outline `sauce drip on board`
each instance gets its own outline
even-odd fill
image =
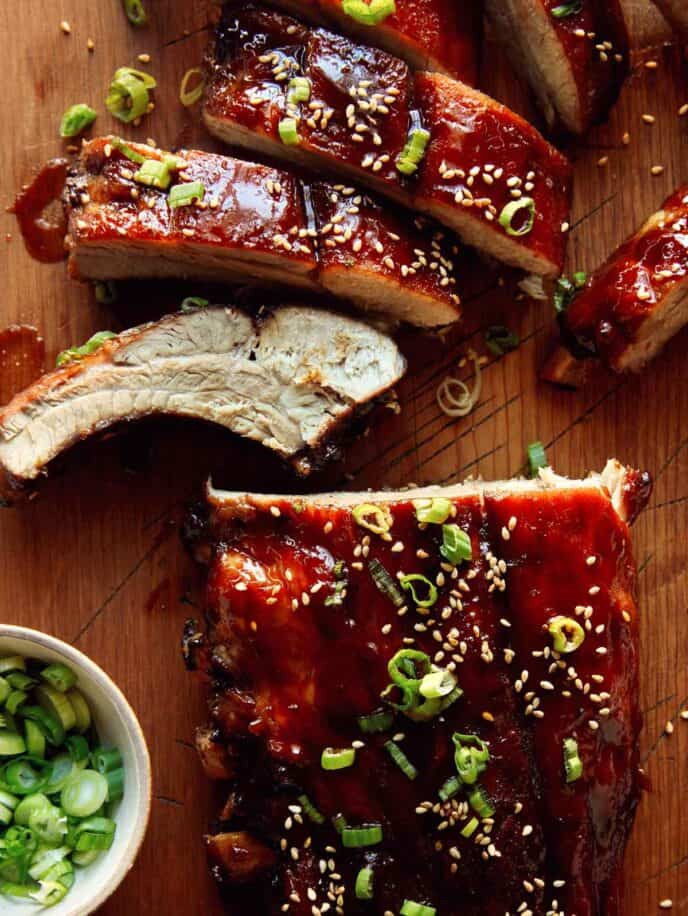
[[[63,260],[66,256],[64,242],[66,223],[64,216],[53,221],[44,215],[47,208],[52,204],[60,201],[67,175],[67,159],[55,159],[45,165],[30,184],[24,187],[18,195],[10,211],[15,214],[27,249],[35,259],[45,263],[53,263]]]

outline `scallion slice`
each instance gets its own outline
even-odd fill
[[[553,648],[556,652],[564,654],[569,654],[575,651],[581,646],[585,639],[585,632],[582,626],[573,618],[562,615],[557,615],[548,622],[547,630],[552,638]]]
[[[506,204],[500,213],[499,220],[500,224],[505,230],[508,235],[518,237],[529,234],[533,229],[536,211],[534,199],[528,197],[524,197],[517,200],[513,200]]]
[[[6,675],[11,672],[16,671],[26,672],[26,661],[20,656],[8,656],[0,659],[0,675]]]
[[[35,688],[34,692],[34,696],[41,708],[49,715],[59,720],[59,721],[66,733],[76,725],[76,717],[72,706],[67,695],[62,693],[49,685],[42,685]]]
[[[572,738],[565,738],[563,744],[563,751],[565,775],[567,783],[572,783],[580,779],[583,773],[583,764],[579,755],[578,744],[576,740]]]
[[[144,26],[148,21],[145,9],[141,0],[123,0],[123,4],[126,15],[131,24],[138,27]]]
[[[452,510],[452,504],[450,500],[442,497],[428,499],[419,499],[413,501],[416,517],[419,523],[424,524],[443,524],[449,517]]]
[[[479,822],[476,817],[472,817],[460,831],[461,835],[465,838],[470,838],[475,833],[479,826]]]
[[[375,584],[382,594],[389,598],[395,607],[400,607],[405,603],[403,595],[397,586],[392,576],[380,561],[374,558],[368,562],[368,567]]]
[[[171,175],[168,163],[160,160],[148,159],[143,162],[140,168],[134,175],[134,180],[147,186],[165,190],[170,187],[171,179]]]
[[[420,574],[408,574],[403,576],[399,580],[400,584],[404,590],[410,591],[414,602],[418,607],[427,608],[431,607],[436,603],[438,596],[438,590],[435,584],[426,577]],[[417,585],[422,585],[427,592],[423,595]]]
[[[388,672],[393,684],[402,687],[409,687],[417,690],[423,678],[432,671],[432,665],[430,657],[422,651],[411,649],[402,649],[396,653],[388,663]]]
[[[62,117],[59,130],[61,138],[69,138],[76,137],[92,124],[97,119],[97,112],[85,103],[77,103],[66,110]]]
[[[480,785],[476,785],[468,795],[468,801],[471,807],[480,818],[491,818],[495,813],[495,809],[485,789]]]
[[[53,664],[41,670],[41,678],[51,686],[60,692],[65,693],[74,687],[77,682],[77,676],[69,667],[63,664]]]
[[[304,103],[309,101],[311,94],[311,85],[310,81],[307,77],[297,76],[289,80],[287,99],[292,104]]]
[[[75,848],[77,852],[87,852],[108,850],[112,845],[116,829],[116,823],[108,818],[96,816],[85,819],[77,826],[75,831],[76,841]]]
[[[181,104],[185,107],[191,107],[202,98],[205,83],[202,70],[198,68],[192,68],[187,70],[183,77],[180,85],[179,96]],[[195,79],[198,81],[189,90],[189,83]]]
[[[81,734],[85,733],[90,728],[91,722],[91,716],[88,704],[80,691],[76,689],[71,689],[67,695],[75,714],[76,720],[75,730]]]
[[[438,910],[434,907],[428,906],[408,899],[403,902],[400,912],[400,916],[436,916]]]
[[[442,802],[445,802],[456,796],[461,790],[463,784],[458,776],[452,776],[442,785],[438,792],[439,797]]]
[[[487,329],[485,336],[485,342],[487,347],[493,355],[500,356],[519,347],[520,340],[519,336],[506,327],[499,325],[494,325]]]
[[[300,141],[298,130],[297,120],[292,117],[286,117],[281,119],[278,125],[278,131],[280,139],[284,145],[298,145]]]
[[[297,799],[304,812],[309,818],[313,822],[319,825],[325,824],[326,817],[319,811],[306,795],[302,795]]]
[[[371,900],[374,896],[374,873],[372,868],[368,866],[360,869],[357,875],[355,883],[355,895],[358,900]]]
[[[168,201],[170,208],[176,208],[186,206],[203,201],[205,194],[205,188],[203,184],[197,181],[175,185],[171,187],[169,193]]]
[[[384,540],[391,540],[390,530],[393,524],[393,517],[389,508],[383,505],[365,504],[356,505],[352,510],[352,515],[354,520],[359,526],[371,531],[379,536]]]
[[[346,848],[360,848],[378,845],[382,842],[384,836],[381,824],[371,824],[357,827],[344,826],[341,832],[342,845]]]
[[[61,805],[66,814],[71,817],[88,818],[100,809],[107,799],[108,793],[108,783],[104,776],[94,770],[85,769],[79,772],[72,778],[62,790],[60,798]]]
[[[457,732],[451,737],[455,747],[455,764],[459,778],[466,785],[475,785],[479,777],[485,770],[489,761],[489,749],[487,744],[475,734],[462,734]]]
[[[26,745],[22,736],[17,733],[5,728],[0,728],[0,757],[16,756],[14,755],[25,753],[26,749]]]
[[[111,83],[105,105],[110,113],[124,123],[129,123],[136,120],[148,112],[150,101],[149,90],[155,88],[156,80],[144,72],[125,67],[117,69]]]
[[[321,765],[323,769],[331,771],[341,770],[353,766],[356,756],[356,752],[355,748],[336,749],[330,748],[326,748],[322,751],[321,760]]]
[[[358,718],[358,723],[359,727],[363,733],[370,734],[385,732],[391,728],[394,723],[394,715],[390,710],[380,709],[372,713]]]
[[[582,0],[572,0],[572,2],[564,3],[552,8],[551,13],[552,16],[559,19],[580,13],[583,8]]]
[[[544,447],[540,441],[536,441],[529,444],[527,450],[529,473],[530,477],[536,477],[540,468],[547,467],[547,459]]]
[[[408,779],[415,780],[418,775],[418,771],[408,758],[402,749],[396,742],[389,740],[384,745],[390,756]]]
[[[97,351],[106,341],[116,337],[116,333],[109,331],[100,331],[95,334],[84,344],[78,347],[72,347],[59,353],[55,364],[60,367],[72,362],[77,361]]]
[[[454,565],[458,565],[461,563],[472,559],[472,548],[470,536],[465,532],[456,524],[446,524],[442,526],[443,543],[440,546],[440,553],[445,560]]]
[[[377,25],[396,12],[396,7],[395,0],[361,0],[343,0],[342,5],[343,12],[360,24],[369,26],[373,26]]]
[[[452,672],[446,669],[439,669],[424,676],[419,686],[419,693],[424,697],[428,699],[440,699],[450,695],[456,686],[457,681]]]
[[[210,301],[206,298],[190,296],[192,297],[186,297],[182,302],[180,306],[180,311],[184,313],[195,311],[198,309],[207,307],[210,305]]]
[[[396,167],[399,172],[408,176],[416,172],[419,164],[422,160],[425,154],[427,146],[430,140],[430,132],[424,128],[416,127],[411,130],[406,144],[396,161]]]

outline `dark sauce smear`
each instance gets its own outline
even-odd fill
[[[32,383],[44,372],[45,354],[45,343],[35,327],[25,325],[13,325],[0,332],[0,404],[6,404],[20,391]]]
[[[60,200],[66,180],[68,164],[66,159],[55,159],[46,164],[38,173],[32,183],[22,189],[9,211],[15,214],[28,252],[37,260],[46,263],[53,263],[63,260],[66,256],[64,241],[66,230],[66,220],[64,216],[52,221],[44,215],[47,207]]]

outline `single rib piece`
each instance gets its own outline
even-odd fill
[[[311,460],[323,455],[328,438],[347,420],[396,383],[405,371],[405,361],[392,340],[364,324],[325,310],[290,305],[254,318],[235,308],[216,307],[176,314],[125,332],[106,342],[93,354],[46,375],[16,397],[0,413],[0,491],[7,501],[43,474],[51,460],[77,442],[118,423],[155,415],[169,415],[209,421],[265,445],[307,474]]]
[[[670,195],[659,211],[651,216],[639,231],[617,249],[603,266],[596,271],[573,300],[561,318],[563,342],[568,349],[560,349],[550,358],[543,376],[554,383],[575,385],[585,378],[575,360],[600,363],[617,372],[640,371],[688,321],[688,185]]]
[[[205,280],[278,282],[308,290],[332,292],[364,308],[421,326],[440,326],[456,321],[460,314],[454,266],[457,247],[447,231],[422,219],[413,219],[355,189],[322,181],[306,182],[285,170],[193,150],[178,153],[185,165],[174,181],[200,181],[206,191],[202,203],[171,209],[166,191],[144,186],[133,178],[140,165],[127,158],[126,152],[160,161],[168,153],[139,143],[126,146],[114,138],[101,138],[85,143],[69,178],[64,196],[68,219],[69,269],[76,278],[107,280],[132,277],[187,277]]]
[[[672,27],[684,41],[688,39],[688,6],[684,0],[653,0]]]
[[[310,916],[312,906],[342,897],[347,914],[401,912],[404,899],[435,908],[441,916],[499,916],[522,911],[606,915],[639,795],[638,764],[637,617],[634,568],[627,524],[648,498],[649,478],[610,461],[603,474],[572,482],[543,469],[539,481],[478,483],[391,493],[323,494],[303,498],[208,491],[207,505],[190,516],[184,536],[198,559],[209,565],[205,637],[190,623],[185,638],[187,661],[211,677],[211,725],[199,733],[199,745],[210,776],[235,780],[216,836],[208,839],[213,872],[227,885],[253,880],[246,894],[255,916],[278,914],[289,901],[289,912]],[[461,772],[455,758],[455,733],[463,744],[483,742],[483,766],[454,787],[452,799],[442,802],[438,791]],[[444,709],[424,707],[420,688],[430,657],[435,664],[453,701]],[[410,700],[397,690],[381,696],[390,682],[389,662],[400,650],[414,649],[417,668],[405,670]],[[458,527],[470,544],[470,559],[442,558],[443,521]],[[547,627],[560,615],[583,637],[573,652],[557,651]],[[334,771],[321,766],[321,753],[326,748],[357,748],[352,765]],[[359,718],[409,701],[377,734],[362,731]],[[353,846],[343,826],[380,825],[382,834],[374,845]],[[574,740],[583,768],[576,781],[566,782],[564,740]],[[357,873],[366,866],[373,870],[373,899],[361,903],[353,895]],[[403,770],[390,754],[390,740],[404,753]],[[436,522],[419,522],[418,511],[434,510]],[[413,595],[400,576],[412,576]],[[486,794],[474,798],[476,780]]]
[[[554,126],[558,121],[569,131],[580,134],[597,122],[603,120],[616,100],[629,68],[629,38],[624,15],[619,0],[584,0],[578,3],[569,3],[558,0],[486,0],[486,8],[506,49],[518,70],[529,81],[549,125]]]
[[[472,85],[477,83],[482,29],[482,0],[464,0],[460,3],[450,0],[396,0],[394,12],[375,25],[362,24],[345,11],[347,4],[345,0],[273,0],[273,4],[286,12],[323,26],[328,26],[361,42],[381,48],[406,61],[411,68],[441,72]]]
[[[570,167],[568,161],[544,140],[532,126],[496,101],[442,74],[412,73],[400,59],[274,12],[248,6],[241,11],[230,5],[225,10],[209,54],[204,119],[211,132],[227,142],[294,162],[327,169],[364,183],[406,206],[434,216],[483,253],[536,274],[555,275],[561,270],[570,195]],[[415,174],[403,175],[396,166],[413,131],[420,128],[428,130],[431,138]],[[296,105],[288,100],[290,80],[297,76],[308,81],[309,101]],[[284,127],[292,118],[299,142]],[[509,231],[500,223],[500,217],[509,222]]]

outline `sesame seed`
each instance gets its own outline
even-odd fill
[[[655,117],[649,114],[643,114],[641,117],[643,122],[648,125],[653,125],[656,121]]]
[[[533,826],[528,824],[523,827],[522,833],[522,837],[527,837],[533,833]]]
[[[664,730],[667,735],[669,735],[673,734],[674,730],[674,726],[672,721],[668,721],[666,722]]]
[[[664,171],[664,167],[659,165],[656,165],[651,167],[650,171],[653,176],[658,176],[662,175]]]
[[[608,165],[609,161],[609,155],[605,155],[599,158],[597,163],[598,167],[602,168]]]
[[[659,904],[660,909],[671,909],[673,906],[673,902],[671,898],[664,898]]]
[[[71,26],[69,22],[65,20],[60,22],[60,28],[63,33],[67,35],[71,34]]]

